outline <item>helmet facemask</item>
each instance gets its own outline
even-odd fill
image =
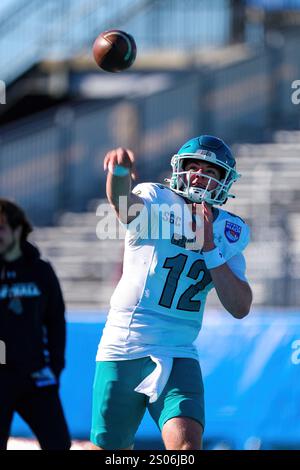
[[[203,156],[198,153],[193,153],[175,154],[172,158],[171,162],[172,170],[172,176],[169,182],[172,190],[182,196],[195,203],[200,203],[204,201],[212,205],[222,205],[231,197],[235,197],[234,195],[229,193],[229,191],[232,185],[241,175],[238,174],[234,168],[219,160],[210,152],[210,156],[204,155]],[[201,177],[208,179],[205,188],[191,186],[190,182],[192,174],[197,174],[197,171],[188,170],[188,171],[184,170],[184,166],[185,160],[195,160],[209,162],[218,168],[223,172],[220,181],[211,176],[205,175],[205,173],[201,173]],[[216,182],[217,186],[212,190],[208,190],[209,186],[212,181]]]

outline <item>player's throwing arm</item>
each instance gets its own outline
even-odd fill
[[[131,193],[131,178],[136,179],[135,159],[134,154],[131,150],[122,148],[121,147],[112,150],[107,153],[104,159],[104,170],[108,170],[106,186],[106,192],[108,200],[116,212],[119,219],[126,224],[132,221],[136,216],[128,216],[128,211],[133,204],[142,203],[142,199]],[[120,197],[127,197],[127,211],[120,211]]]

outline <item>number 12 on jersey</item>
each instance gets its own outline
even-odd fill
[[[187,277],[196,280],[201,276],[201,280],[200,280],[194,284],[190,284],[188,288],[182,293],[177,303],[176,309],[193,312],[199,312],[201,307],[201,300],[192,300],[199,292],[203,291],[212,280],[211,276],[205,265],[204,261],[199,259],[193,262],[187,274]],[[164,268],[169,270],[163,290],[158,304],[167,308],[171,308],[178,285],[179,281],[188,259],[188,255],[182,254],[176,255],[178,256],[166,258],[163,265]]]

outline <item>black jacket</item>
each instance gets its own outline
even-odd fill
[[[64,366],[65,338],[65,308],[62,294],[58,280],[54,271],[49,263],[41,259],[38,249],[27,241],[22,247],[23,256],[13,262],[6,262],[0,257],[0,340],[5,342],[6,350],[6,366],[0,366],[14,369],[26,374],[38,370],[46,365],[50,365],[55,374],[59,375]]]

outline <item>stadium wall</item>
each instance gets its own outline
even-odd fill
[[[300,448],[300,409],[299,405],[300,385],[299,377],[300,359],[300,311],[272,310],[255,310],[245,319],[241,321],[235,320],[223,312],[207,311],[203,329],[196,343],[198,347],[205,387],[206,405],[206,423],[205,438],[207,447],[222,446],[226,448],[245,449],[255,445],[265,449]],[[84,312],[74,315],[70,312],[68,318],[67,368],[62,377],[61,392],[63,403],[73,438],[88,439],[91,420],[91,407],[95,354],[104,323],[104,316],[99,314]],[[137,434],[137,447],[148,448],[161,448],[162,444],[156,427],[147,413]],[[29,436],[30,432],[20,418],[14,418],[13,436]]]

